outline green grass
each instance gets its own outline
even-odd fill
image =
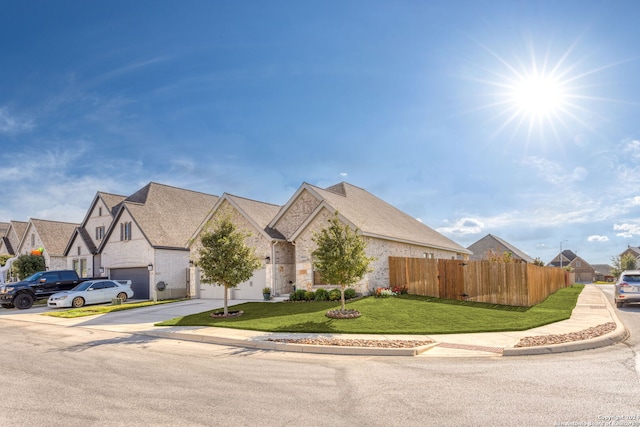
[[[177,299],[165,300],[155,302],[151,301],[132,303],[128,303],[120,305],[99,305],[87,306],[79,308],[60,311],[52,311],[44,313],[40,313],[43,315],[62,318],[72,318],[88,316],[138,308],[181,301],[182,300]]]
[[[359,310],[363,315],[355,319],[336,320],[327,318],[325,312],[339,307],[339,303],[331,302],[296,303],[268,303],[254,302],[231,306],[230,311],[242,310],[244,315],[234,318],[211,318],[210,314],[215,310],[177,318],[156,324],[156,326],[211,326],[274,332],[386,334],[439,334],[507,331],[523,330],[563,320],[568,319],[584,286],[575,285],[560,290],[547,298],[544,302],[530,308],[506,306],[408,295],[386,298],[367,297],[348,303],[346,308]]]

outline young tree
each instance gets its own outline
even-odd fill
[[[637,267],[637,260],[632,254],[628,253],[622,256],[612,257],[613,267],[611,274],[617,278],[623,271],[628,270],[635,270]]]
[[[224,217],[214,223],[210,229],[201,236],[202,247],[199,251],[199,260],[198,264],[203,274],[202,280],[208,283],[224,286],[224,315],[228,315],[228,289],[237,287],[241,283],[250,279],[255,271],[261,267],[261,262],[255,254],[254,248],[246,246],[245,240],[251,234],[239,231],[229,217]]]
[[[317,245],[317,249],[312,253],[314,266],[325,282],[334,284],[339,286],[341,291],[341,311],[345,312],[345,290],[347,286],[351,286],[360,280],[370,270],[369,265],[375,258],[367,257],[365,251],[366,243],[363,237],[359,235],[357,230],[353,230],[347,225],[341,222],[337,210],[334,217],[329,220],[329,225],[314,235],[313,240]]]

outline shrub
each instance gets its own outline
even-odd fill
[[[326,290],[321,288],[321,289],[316,290],[315,295],[315,301],[325,301],[329,300],[329,292]]]
[[[292,301],[302,301],[305,299],[305,295],[306,291],[303,289],[297,289],[296,291],[290,294],[289,300]]]
[[[407,286],[396,286],[392,288],[392,292],[393,292],[397,295],[401,295],[408,294],[408,290]]]
[[[339,301],[341,297],[341,293],[339,289],[331,289],[333,290],[329,291],[329,300],[332,301]]]
[[[356,293],[355,289],[351,288],[346,288],[344,292],[345,294],[345,299],[351,299],[356,297]]]
[[[312,291],[305,291],[304,296],[304,300],[309,301],[313,301],[315,298],[315,293]]]

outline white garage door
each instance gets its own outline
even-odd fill
[[[255,272],[251,279],[238,285],[236,288],[229,290],[229,299],[238,300],[253,300],[251,299],[259,300],[263,299],[262,290],[266,284],[266,269],[262,269]],[[212,285],[201,283],[200,286],[200,298],[207,299],[224,299],[224,287],[216,285]]]

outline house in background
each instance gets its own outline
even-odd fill
[[[43,249],[42,256],[44,256],[46,269],[51,270],[66,269],[67,265],[66,257],[64,254],[65,248],[73,232],[79,224],[36,219],[30,219],[16,252],[17,255],[30,254],[42,247]]]
[[[612,273],[613,267],[607,264],[593,264],[592,266],[595,271],[595,281],[613,282],[615,280],[615,276]]]
[[[2,254],[17,255],[17,249],[22,239],[27,228],[28,224],[27,222],[17,221],[10,221],[9,225],[6,231],[1,240],[0,245],[0,253]]]
[[[102,277],[105,271],[100,271],[101,259],[98,247],[106,235],[106,231],[111,225],[121,203],[125,200],[126,196],[117,195],[98,191],[92,202],[82,223],[75,229],[64,250],[64,254],[67,258],[67,269],[75,270],[80,277]]]
[[[466,248],[474,253],[468,258],[471,260],[486,260],[488,253],[492,252],[497,255],[501,255],[505,253],[511,254],[511,259],[533,264],[536,261],[531,257],[511,244],[500,238],[491,234],[490,233]]]
[[[103,268],[105,275],[112,279],[122,279],[131,280],[136,299],[165,298],[183,297],[187,295],[188,270],[190,257],[189,242],[194,233],[203,222],[220,197],[152,182],[119,203],[117,211],[97,250],[100,255],[100,264],[97,268]]]
[[[595,280],[596,276],[594,267],[570,250],[564,250],[546,265],[553,267],[571,267],[573,272],[575,275],[575,283],[591,283]]]
[[[256,254],[263,263],[262,268],[256,271],[251,279],[230,290],[230,299],[261,299],[263,294],[262,290],[265,286],[271,288],[273,295],[287,294],[291,292],[295,277],[294,248],[278,231],[268,226],[269,222],[274,218],[282,206],[257,201],[236,196],[225,193],[221,197],[203,223],[192,237],[190,246],[192,259],[197,267],[201,245],[201,235],[208,230],[211,225],[221,218],[229,218],[240,231],[249,233],[246,244],[254,248]],[[224,298],[224,287],[213,284],[201,283],[200,270],[194,267],[190,294],[197,298]]]
[[[628,245],[627,249],[620,254],[620,258],[621,258],[626,255],[629,254],[635,258],[639,268],[640,266],[640,247],[633,247],[629,245]]]

